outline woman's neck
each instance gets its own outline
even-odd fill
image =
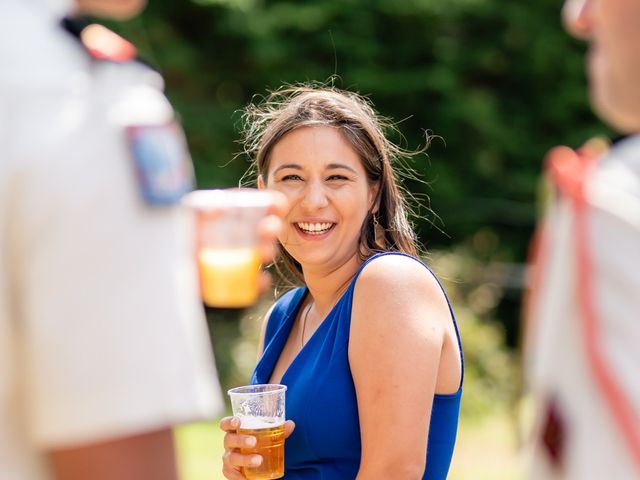
[[[353,254],[347,261],[336,267],[330,269],[324,268],[315,269],[311,267],[303,268],[303,272],[305,283],[309,291],[315,305],[315,309],[321,316],[325,317],[337,302],[346,289],[362,263],[357,254]]]

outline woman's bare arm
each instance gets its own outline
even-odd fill
[[[357,395],[362,444],[362,458],[357,480],[388,478],[421,479],[425,468],[427,441],[432,405],[447,326],[451,321],[449,309],[438,283],[424,267],[410,258],[395,255],[380,257],[365,267],[356,285],[353,305],[349,357]]]

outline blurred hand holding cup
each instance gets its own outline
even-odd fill
[[[240,420],[240,426],[237,433],[256,437],[256,444],[253,448],[241,448],[241,454],[257,454],[262,456],[262,462],[260,466],[254,467],[242,467],[242,473],[249,480],[266,480],[282,478],[284,474],[284,450],[285,398],[286,386],[277,384],[260,384],[237,387],[228,391],[231,401],[233,415]]]
[[[261,256],[258,234],[258,225],[268,214],[269,209],[273,203],[273,197],[270,192],[248,189],[221,189],[217,190],[197,190],[184,196],[183,204],[195,212],[197,221],[197,258],[203,302],[211,307],[224,308],[241,308],[253,305],[257,300],[260,293],[260,278]]]

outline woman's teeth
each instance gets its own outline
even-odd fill
[[[300,222],[302,223],[297,223],[297,226],[305,233],[310,234],[314,234],[316,235],[324,233],[330,229],[334,224],[332,223],[304,223]]]

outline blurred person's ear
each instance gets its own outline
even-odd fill
[[[572,36],[582,39],[588,39],[590,35],[590,22],[589,18],[590,6],[590,0],[565,0],[561,15],[564,27]]]

